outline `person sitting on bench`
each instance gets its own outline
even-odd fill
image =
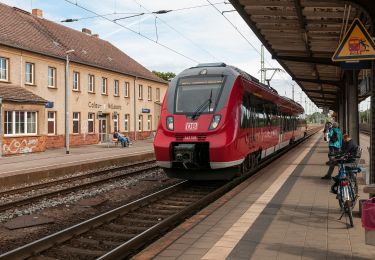
[[[125,136],[117,131],[115,131],[113,135],[113,138],[116,138],[120,143],[121,141],[122,146],[124,147],[129,146],[130,142],[128,137]]]

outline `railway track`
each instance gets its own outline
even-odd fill
[[[370,131],[365,129],[360,129],[360,133],[367,135],[370,135]]]
[[[114,168],[93,172],[86,174],[75,176],[43,183],[41,183],[24,187],[0,192],[0,196],[4,201],[5,198],[16,194],[22,197],[22,193],[26,195],[21,199],[0,204],[0,212],[30,204],[37,201],[54,197],[89,188],[93,186],[116,180],[133,176],[149,170],[158,169],[155,160],[148,160]],[[60,186],[62,187],[56,189],[56,187]],[[26,194],[32,192],[32,195]]]
[[[59,259],[122,259],[128,257],[182,221],[221,196],[247,178],[253,175],[262,168],[269,164],[321,129],[322,128],[309,130],[307,137],[284,149],[271,158],[264,160],[256,169],[229,182],[200,182],[184,181],[138,200],[105,213],[21,247],[4,254],[0,255],[0,259],[22,259],[40,256]]]

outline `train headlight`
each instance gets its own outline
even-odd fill
[[[209,129],[210,130],[216,129],[219,124],[221,117],[221,115],[214,115],[211,122]]]
[[[173,131],[174,129],[174,120],[173,116],[168,116],[166,119],[166,123],[167,129]]]

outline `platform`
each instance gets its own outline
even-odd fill
[[[120,143],[117,147],[113,144],[104,144],[88,145],[77,147],[70,147],[70,154],[66,154],[65,149],[51,149],[44,152],[24,154],[4,157],[0,157],[0,186],[4,186],[15,185],[27,182],[39,181],[44,178],[51,178],[58,177],[62,175],[95,169],[102,167],[107,167],[126,162],[130,162],[145,159],[154,158],[153,145],[153,139],[141,140],[134,142],[128,147],[122,147]]]
[[[330,193],[330,180],[320,179],[329,169],[326,165],[328,148],[321,135],[317,134],[258,173],[255,178],[251,178],[176,228],[134,257],[134,259],[155,259],[159,260],[180,259],[317,259],[375,259],[375,246],[365,245],[365,236],[360,219],[356,213],[354,220],[354,228],[349,228],[349,220],[344,217],[339,221],[339,206],[334,194]],[[363,157],[367,156],[366,138],[361,138],[364,149]],[[358,204],[354,211],[358,212]],[[363,199],[365,194],[360,194]]]

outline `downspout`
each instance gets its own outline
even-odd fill
[[[136,128],[137,124],[137,120],[136,107],[136,87],[137,75],[134,79],[134,140],[137,140],[137,126]]]

